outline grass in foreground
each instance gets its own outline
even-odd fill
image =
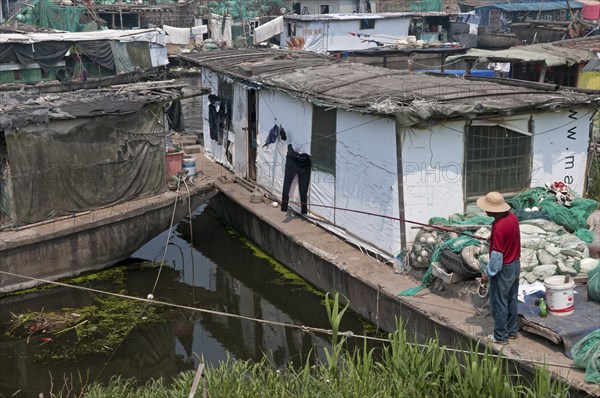
[[[331,305],[326,299],[327,311],[333,332],[331,349],[326,349],[326,362],[311,365],[312,361],[308,357],[300,368],[277,369],[265,359],[258,363],[230,359],[214,367],[206,368],[194,396],[199,397],[267,397],[271,398],[308,397],[346,398],[351,397],[455,397],[459,398],[494,397],[569,397],[568,386],[552,378],[547,368],[537,367],[533,381],[527,381],[520,375],[510,373],[506,362],[486,349],[482,355],[478,354],[475,347],[464,352],[447,351],[434,340],[429,341],[424,347],[411,344],[407,339],[406,331],[400,324],[378,353],[366,347],[351,352],[346,349],[345,338],[338,333],[339,323],[348,306],[340,309],[337,294]],[[86,388],[81,396],[88,398],[172,398],[189,397],[195,373],[189,372],[182,374],[169,384],[163,380],[152,381],[141,387],[136,386],[134,381],[115,378],[107,386],[93,385]]]

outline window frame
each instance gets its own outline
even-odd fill
[[[464,190],[466,201],[470,202],[491,191],[497,191],[502,193],[507,197],[512,196],[525,189],[530,187],[533,164],[533,135],[531,131],[520,130],[500,123],[487,123],[483,121],[479,123],[475,122],[465,125],[465,151]],[[509,182],[516,177],[517,181],[513,183]],[[473,174],[485,174],[477,177]],[[509,174],[505,173],[508,168]]]
[[[337,108],[323,108],[313,104],[311,131],[311,147],[312,167],[317,170],[329,173],[335,176],[336,172],[336,156],[337,138],[336,134],[337,124]]]

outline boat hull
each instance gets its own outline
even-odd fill
[[[54,281],[63,278],[76,276],[82,273],[106,268],[128,257],[150,240],[170,227],[172,216],[175,224],[186,216],[189,208],[195,209],[208,199],[212,187],[208,185],[192,187],[189,197],[186,191],[182,193],[169,192],[102,209],[82,213],[78,215],[3,233],[0,242],[0,272],[0,294],[33,287],[45,283],[41,280]],[[188,197],[192,200],[188,206]]]

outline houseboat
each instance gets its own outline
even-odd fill
[[[583,4],[577,1],[550,1],[546,2],[493,3],[474,8],[475,13],[481,17],[479,26],[478,39],[478,48],[490,49],[505,48],[520,44],[542,43],[580,36],[569,36],[566,28],[576,22],[576,17],[581,11]]]
[[[166,113],[175,102],[186,97],[205,94],[207,90],[199,88],[187,89],[185,85],[169,81],[139,83],[92,90],[83,90],[41,95],[27,90],[2,93],[0,98],[0,272],[0,293],[17,290],[40,284],[44,280],[54,280],[104,268],[126,258],[145,243],[168,228],[172,220],[178,221],[188,213],[187,200],[194,209],[203,201],[202,196],[208,189],[206,185],[198,184],[183,192],[168,190],[169,154],[165,153]]]
[[[205,152],[210,158],[234,171],[238,177],[278,200],[284,210],[293,209],[346,239],[390,260],[413,241],[417,233],[402,219],[426,223],[433,216],[466,212],[474,208],[474,199],[494,189],[509,196],[545,181],[565,181],[577,192],[583,192],[586,181],[586,162],[588,154],[590,122],[598,107],[597,98],[574,91],[558,91],[426,75],[339,61],[310,52],[254,49],[185,55],[185,59],[202,67],[202,85],[212,88],[212,95],[203,107]],[[290,180],[296,174],[297,185]]]

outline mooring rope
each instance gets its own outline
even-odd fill
[[[179,196],[180,181],[178,178],[175,201],[174,202],[170,225],[168,230],[167,237],[164,249],[157,276],[150,294],[148,295],[148,299],[152,299],[159,280],[164,263],[172,230],[174,224],[174,220]]]
[[[175,308],[228,317],[251,321],[259,323],[296,329],[306,332],[311,332],[332,335],[333,331],[330,329],[326,329],[293,324],[283,322],[267,320],[219,311],[193,307],[146,298],[138,297],[96,289],[88,287],[68,284],[56,281],[22,275],[6,271],[0,271],[3,274],[49,284],[117,297],[165,306]],[[498,358],[533,364],[574,369],[582,369],[576,366],[554,363],[532,359],[508,356],[501,353],[497,354],[481,352],[476,353],[480,356],[488,355],[489,357]],[[389,339],[363,335],[355,334],[351,331],[337,333],[343,336],[360,338],[373,341],[389,343]],[[474,352],[445,346],[440,346],[444,351],[469,354]],[[429,345],[411,342],[406,342],[407,345],[425,348]]]
[[[179,199],[179,192],[181,185],[182,181],[187,191],[188,197],[188,215],[190,219],[190,241],[193,245],[192,219],[191,198],[191,192],[186,181],[188,179],[187,175],[178,176],[178,178],[175,201],[174,202],[172,215],[165,245],[157,276],[150,294],[147,295],[148,299],[153,299],[155,290],[157,286],[161,273],[164,264],[173,226],[177,207],[177,203]],[[193,256],[192,254],[192,271],[194,271]],[[192,184],[191,180],[189,184]]]

